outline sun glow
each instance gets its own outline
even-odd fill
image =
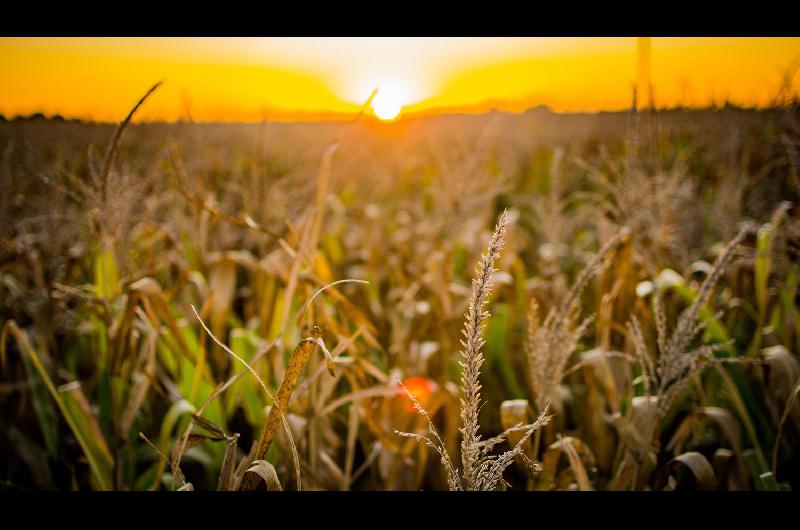
[[[264,120],[289,121],[348,120],[358,115],[373,90],[380,89],[367,112],[379,120],[446,112],[477,113],[494,109],[517,112],[544,104],[559,112],[570,112],[629,109],[632,82],[652,85],[656,106],[701,106],[727,101],[744,106],[769,104],[800,52],[800,38],[652,37],[647,71],[649,82],[637,77],[636,37],[428,38],[348,38],[163,38],[159,37],[87,38],[0,38],[0,66],[4,76],[0,88],[0,114],[8,117],[40,113],[114,122],[126,114],[145,88],[160,79],[168,80],[155,97],[136,114],[137,120],[255,121]],[[585,79],[597,80],[588,91]],[[797,90],[798,78],[795,74],[793,90]]]
[[[379,119],[386,121],[394,120],[399,116],[402,110],[402,99],[399,93],[390,89],[384,90],[379,90],[372,101],[371,106],[374,113]]]
[[[372,115],[383,121],[392,121],[397,119],[406,111],[408,107],[430,97],[430,89],[423,80],[413,74],[400,71],[394,72],[386,72],[379,68],[375,68],[374,70],[358,77],[356,81],[345,87],[342,93],[343,98],[362,105],[367,101]]]

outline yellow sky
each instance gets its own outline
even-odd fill
[[[337,113],[354,113],[377,85],[380,96],[392,98],[408,114],[446,109],[479,112],[493,107],[516,111],[544,103],[559,111],[622,110],[630,105],[632,84],[636,78],[636,37],[606,38],[0,38],[0,113],[10,116],[35,112],[101,120],[119,120],[151,84],[163,78],[167,83],[141,109],[138,119],[180,119],[190,114],[196,120],[307,119]],[[766,105],[775,94],[786,70],[800,55],[800,38],[652,38],[651,43],[651,79],[657,106],[700,105],[727,100],[746,105]]]

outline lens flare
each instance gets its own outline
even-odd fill
[[[405,379],[403,383],[410,392],[423,407],[427,407],[430,401],[431,395],[438,390],[438,386],[435,381],[422,377],[414,376]],[[409,412],[414,412],[414,406],[410,399],[403,392],[406,402],[405,410]]]

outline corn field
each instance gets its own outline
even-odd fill
[[[136,111],[159,93],[155,85],[118,125],[37,119],[0,121],[0,408],[0,490],[792,490],[800,488],[800,291],[800,112],[795,101],[761,111],[733,108],[558,115],[540,107],[522,114],[447,115],[380,123],[366,118],[351,123],[136,123]]]

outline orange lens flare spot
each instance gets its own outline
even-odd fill
[[[427,408],[431,395],[438,390],[438,385],[433,381],[423,377],[415,376],[404,379],[403,383],[424,408]],[[403,396],[406,403],[406,410],[410,412],[415,412],[413,403],[404,391]]]

